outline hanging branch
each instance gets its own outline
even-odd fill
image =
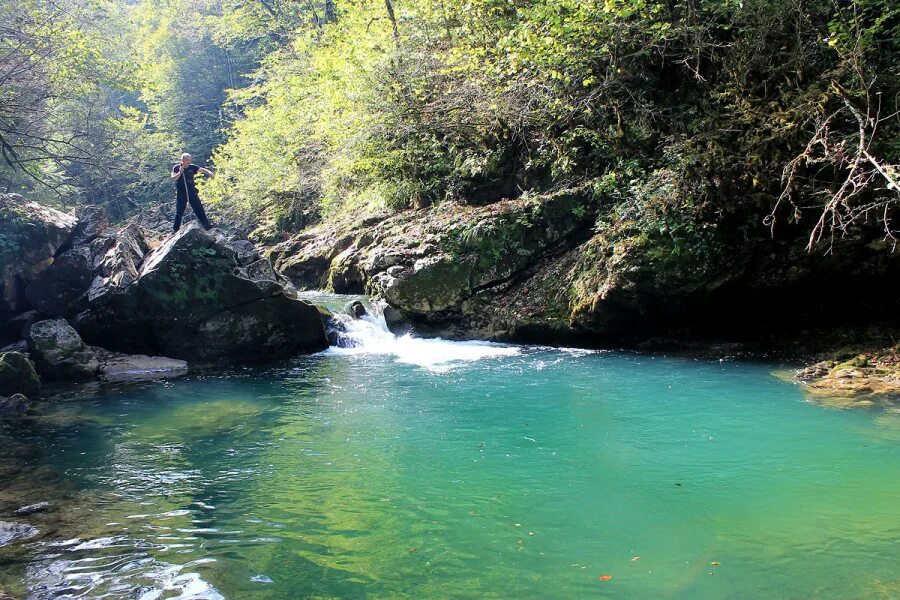
[[[827,230],[834,234],[847,232],[851,225],[865,218],[870,212],[879,211],[886,238],[897,243],[898,231],[891,224],[892,209],[900,205],[900,184],[898,180],[898,167],[873,154],[872,147],[880,125],[898,114],[881,116],[880,94],[871,94],[874,81],[865,86],[863,96],[864,108],[858,107],[848,91],[838,81],[832,81],[832,90],[841,102],[841,106],[817,122],[814,133],[804,150],[786,165],[782,178],[785,187],[766,221],[774,233],[777,212],[783,203],[789,202],[793,208],[795,218],[799,218],[800,210],[793,199],[803,169],[816,165],[829,166],[837,173],[843,173],[835,191],[827,192],[825,204],[809,236],[807,250],[811,251]],[[833,125],[850,116],[856,125],[856,131],[848,136],[841,136]],[[855,201],[866,192],[875,194],[875,199],[859,204]]]

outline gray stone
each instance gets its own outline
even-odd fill
[[[133,355],[109,352],[96,348],[95,353],[100,363],[99,376],[104,380],[117,382],[162,379],[178,377],[188,373],[188,363],[183,360],[157,356]]]
[[[367,314],[366,308],[362,302],[358,300],[356,300],[347,303],[344,308],[344,312],[354,318],[358,319]]]
[[[150,244],[141,227],[131,223],[110,238],[99,238],[92,243],[95,267],[95,276],[88,291],[88,302],[94,302],[108,295],[122,290],[133,283],[138,279],[140,266],[150,248]]]
[[[76,247],[87,244],[105,232],[109,226],[109,219],[106,210],[100,206],[81,206],[76,209],[75,213],[78,223],[72,235],[72,245]]]
[[[26,516],[46,511],[50,507],[51,503],[48,500],[21,507],[13,512],[13,516]]]
[[[235,250],[238,261],[242,266],[249,265],[260,258],[259,252],[253,243],[245,239],[239,239],[237,240],[231,241],[231,247]]]
[[[49,379],[84,379],[96,376],[99,366],[97,359],[78,334],[65,319],[43,320],[31,325],[25,337],[39,373]]]

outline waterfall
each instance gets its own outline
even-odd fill
[[[379,303],[364,302],[368,313],[358,318],[342,312],[334,313],[328,328],[328,336],[333,346],[343,349],[359,349],[366,352],[378,353],[378,349],[388,347],[396,343],[397,337],[389,330],[384,317],[382,307]]]
[[[332,345],[325,353],[333,355],[393,355],[397,362],[416,365],[435,372],[446,372],[466,363],[491,358],[520,354],[520,348],[497,343],[478,341],[452,341],[439,338],[418,338],[414,334],[396,335],[388,329],[383,313],[383,305],[358,297],[318,294],[307,299],[329,307],[334,312],[327,332]],[[357,318],[334,308],[338,300],[342,305],[355,300],[363,301],[367,314]]]

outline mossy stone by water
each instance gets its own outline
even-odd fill
[[[36,398],[39,394],[41,384],[33,363],[23,354],[19,352],[5,352],[0,355],[0,396],[10,396],[20,393],[30,398]]]
[[[49,319],[34,323],[29,327],[26,337],[29,349],[35,358],[37,369],[46,377],[52,379],[86,379],[97,375],[99,364],[92,351],[88,349],[74,328],[64,319]]]

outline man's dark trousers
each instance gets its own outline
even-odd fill
[[[189,202],[196,217],[205,229],[209,229],[210,225],[203,206],[196,191],[191,189],[189,194],[181,190],[177,194],[176,209],[176,213],[173,230],[177,232],[180,228],[187,203]]]

